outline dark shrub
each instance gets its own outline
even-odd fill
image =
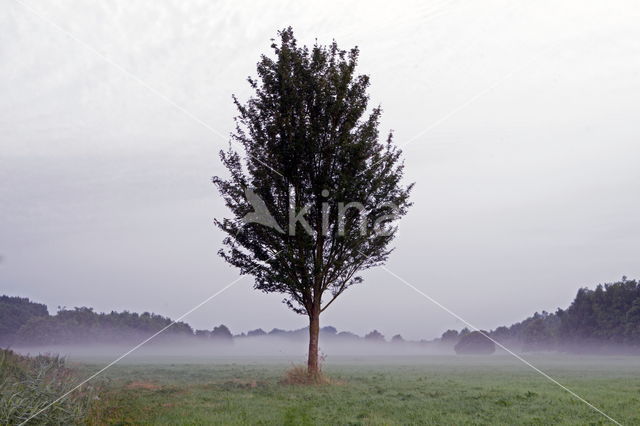
[[[495,352],[495,343],[478,331],[473,331],[461,337],[458,343],[454,347],[455,352],[458,354],[491,354]]]
[[[377,342],[384,342],[386,341],[384,335],[379,332],[380,331],[374,330],[373,331],[369,333],[364,337],[366,341]]]
[[[232,333],[230,331],[224,324],[213,328],[210,334],[210,337],[218,341],[230,343],[233,339]]]

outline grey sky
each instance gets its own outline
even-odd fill
[[[360,71],[372,76],[371,103],[383,105],[382,131],[393,129],[400,146],[437,122],[438,126],[405,146],[407,181],[415,181],[414,206],[403,222],[389,268],[477,326],[488,328],[517,321],[539,310],[568,305],[578,287],[640,274],[640,128],[637,121],[640,85],[640,6],[633,2],[515,2],[511,1],[361,2],[186,2],[117,1],[101,4],[76,1],[25,2],[225,135],[233,128],[232,92],[243,99],[250,94],[245,80],[279,29],[292,24],[301,43],[337,41],[343,47],[361,47]],[[0,292],[46,302],[53,312],[58,305],[155,312],[176,317],[238,276],[216,254],[223,238],[211,221],[227,213],[209,178],[223,171],[216,154],[228,141],[199,124],[100,57],[38,17],[14,0],[0,3],[0,255]],[[432,337],[461,324],[380,269],[366,273],[365,283],[346,292],[324,315],[321,323],[361,333],[377,328],[387,335],[400,333],[410,338]],[[193,326],[204,329],[224,321],[234,332],[260,327],[303,327],[307,322],[280,303],[282,297],[255,292],[247,278],[187,318]]]

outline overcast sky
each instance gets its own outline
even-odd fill
[[[396,248],[387,265],[390,270],[478,327],[489,328],[518,321],[538,310],[566,307],[579,287],[640,275],[640,6],[637,2],[535,1],[431,1],[395,2],[115,1],[111,2],[4,0],[0,8],[0,293],[24,296],[46,303],[52,313],[59,306],[91,306],[98,310],[152,311],[175,318],[239,276],[216,255],[223,236],[211,223],[227,211],[209,179],[223,172],[216,152],[227,144],[235,115],[230,95],[249,96],[246,76],[254,75],[259,53],[266,53],[278,29],[291,25],[301,43],[337,41],[343,49],[358,45],[361,50],[360,72],[371,75],[371,102],[383,106],[382,132],[392,129],[406,156],[406,182],[415,181],[414,206],[402,223]],[[431,338],[463,324],[382,269],[366,272],[364,283],[349,290],[323,314],[322,323],[362,334],[375,328],[388,335],[399,333],[408,338]],[[197,329],[226,323],[234,333],[260,327],[298,328],[306,325],[306,319],[289,311],[278,296],[253,291],[251,278],[245,278],[185,319]]]

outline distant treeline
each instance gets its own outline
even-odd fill
[[[640,352],[640,282],[623,277],[621,281],[597,286],[594,290],[580,288],[574,300],[568,308],[551,313],[543,311],[513,325],[499,327],[487,333],[494,339],[514,349],[527,351]],[[45,305],[21,297],[0,296],[0,346],[25,346],[85,343],[128,343],[141,340],[163,329],[173,321],[169,318],[146,312],[141,314],[129,312],[98,313],[87,307],[60,310],[54,315],[49,314]],[[308,336],[308,328],[289,331],[275,328],[268,332],[258,329],[235,335],[223,324],[208,330],[195,330],[183,322],[177,322],[160,334],[154,341],[181,338],[229,343],[236,339],[262,337],[277,337],[304,341]],[[387,340],[377,329],[362,337],[347,331],[338,332],[335,327],[328,326],[321,329],[322,338],[382,343],[453,346],[471,331],[467,329],[446,331],[441,338],[430,341],[406,341],[398,334]]]
[[[33,302],[26,298],[4,296],[0,296],[0,346],[51,345],[85,343],[128,343],[132,340],[146,338],[171,324],[172,319],[148,312],[140,314],[126,311],[122,312],[98,313],[87,307],[78,307],[71,309],[61,309],[54,315],[49,315],[46,305]],[[188,338],[199,337],[230,339],[232,335],[224,325],[216,327],[212,330],[194,330],[185,322],[177,322],[158,336],[158,340],[169,338],[184,337]]]
[[[87,307],[78,307],[71,309],[62,308],[54,315],[49,314],[46,306],[21,297],[0,296],[0,347],[15,346],[63,345],[72,344],[101,343],[112,344],[137,342],[163,329],[173,322],[170,318],[147,312],[140,314],[126,311],[122,312],[98,313]],[[195,330],[183,322],[177,322],[153,339],[160,342],[180,338],[221,343],[229,343],[236,339],[265,336],[304,340],[308,337],[308,327],[292,331],[275,328],[268,332],[258,329],[235,335],[224,325],[215,326],[210,330]],[[376,329],[362,338],[348,331],[338,332],[335,327],[328,326],[321,329],[321,333],[324,337],[348,340],[360,340],[376,342],[387,341]],[[405,341],[397,334],[391,340],[395,342]]]
[[[60,309],[56,315],[49,315],[45,305],[33,302],[26,298],[0,296],[0,342],[1,346],[20,345],[43,345],[97,342],[112,343],[127,342],[132,339],[147,337],[167,326],[172,322],[169,318],[146,312],[142,314],[127,312],[95,313],[92,308],[82,307],[71,309]],[[194,332],[187,323],[178,322],[165,331],[167,336],[193,336]]]
[[[489,332],[490,336],[497,341],[525,351],[600,352],[640,352],[640,282],[623,277],[621,281],[599,285],[593,290],[586,288],[579,289],[575,298],[569,307],[565,309],[558,308],[554,314],[543,311],[510,326],[501,326]],[[449,330],[442,335],[441,340],[453,342],[470,331],[464,328],[461,332]]]

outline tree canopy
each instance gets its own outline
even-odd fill
[[[495,352],[495,344],[491,339],[487,337],[488,333],[485,331],[474,331],[463,335],[459,340],[454,347],[455,352],[458,354],[491,354]]]
[[[219,154],[230,176],[212,178],[232,215],[215,222],[226,234],[220,254],[227,262],[255,277],[255,289],[284,294],[284,302],[293,310],[310,317],[310,348],[309,371],[317,371],[317,342],[320,314],[346,289],[363,280],[357,273],[385,262],[392,249],[389,245],[396,233],[395,222],[408,211],[411,185],[402,185],[403,165],[390,133],[381,141],[378,128],[382,109],[378,107],[369,108],[369,76],[356,74],[359,51],[357,47],[347,51],[339,49],[335,41],[329,45],[299,46],[290,27],[279,32],[279,41],[272,44],[273,57],[263,55],[257,65],[257,78],[248,79],[254,94],[245,103],[233,97],[238,113],[232,139],[242,151],[232,148]]]
[[[602,352],[637,351],[640,346],[640,282],[623,277],[621,281],[597,285],[594,289],[580,288],[570,306],[565,309],[558,308],[555,313],[543,311],[508,327],[502,325],[491,332],[491,336],[498,341],[520,345],[524,351],[546,350]]]

